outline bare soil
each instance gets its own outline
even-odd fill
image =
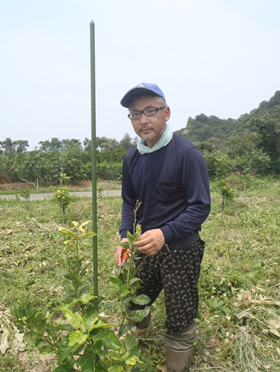
[[[48,354],[46,355],[40,355],[38,351],[33,351],[31,355],[30,352],[25,351],[23,352],[19,352],[18,357],[19,357],[20,365],[24,367],[26,372],[50,372],[51,370],[51,364],[55,361],[54,356]]]
[[[9,191],[16,190],[14,191],[21,190],[22,190],[26,188],[26,184],[25,183],[21,183],[17,182],[19,183],[0,183],[0,191]]]

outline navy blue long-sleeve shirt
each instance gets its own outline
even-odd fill
[[[122,211],[122,220],[120,228],[121,239],[125,237],[128,229],[132,233],[136,201],[142,202],[137,215],[137,221],[141,226],[143,233],[149,230],[158,228],[162,230],[166,243],[187,237],[194,230],[201,231],[201,225],[206,219],[210,212],[210,194],[208,172],[206,163],[201,153],[192,143],[174,133],[172,139],[168,145],[156,151],[141,155],[135,146],[127,152],[123,165],[122,182],[122,196],[123,200]]]

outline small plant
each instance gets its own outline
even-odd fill
[[[215,162],[216,166],[215,175],[218,179],[226,176],[229,172],[232,166],[231,165],[231,159],[227,156],[229,155],[223,155],[219,157],[216,157]]]
[[[225,207],[231,203],[234,200],[235,192],[234,188],[231,185],[226,179],[221,179],[218,184],[220,192],[222,196],[222,208],[225,209]]]
[[[97,188],[97,196],[101,198],[102,196],[102,194],[104,190],[103,186],[101,186]]]
[[[28,186],[23,190],[21,191],[20,196],[24,198],[26,200],[24,201],[30,200],[30,196],[31,192],[30,188]]]
[[[137,202],[134,215],[133,235],[128,230],[127,234],[128,242],[119,244],[129,252],[126,264],[120,274],[116,277],[111,276],[109,281],[111,286],[113,286],[116,291],[117,299],[109,305],[114,306],[121,307],[120,314],[121,312],[121,324],[119,334],[122,335],[130,331],[133,335],[133,330],[135,327],[135,323],[142,321],[150,312],[150,307],[145,305],[150,304],[150,298],[145,295],[137,295],[136,293],[141,285],[141,280],[135,276],[137,269],[134,256],[135,250],[134,243],[139,240],[141,233],[141,229],[140,225],[137,225],[136,215],[141,203]],[[141,306],[145,306],[142,310],[131,310],[131,304],[133,303]]]
[[[131,335],[127,334],[123,344],[111,329],[113,324],[107,323],[98,313],[94,306],[94,297],[84,278],[89,264],[83,264],[84,258],[81,248],[89,245],[84,240],[97,234],[84,231],[89,221],[80,225],[73,221],[74,231],[63,228],[59,229],[60,233],[66,236],[65,245],[70,248],[65,259],[65,264],[59,274],[64,278],[63,284],[65,293],[65,304],[57,308],[52,314],[46,309],[38,310],[28,296],[23,296],[20,301],[15,303],[12,309],[12,313],[15,319],[15,323],[20,330],[27,331],[25,338],[30,347],[39,349],[42,354],[50,353],[56,355],[56,366],[53,372],[95,372],[141,371],[143,363],[139,360],[140,353],[136,348],[137,343]]]
[[[61,208],[62,209],[63,217],[63,223],[66,223],[66,218],[65,214],[66,208],[70,203],[71,199],[68,188],[68,184],[70,179],[65,173],[61,173],[60,176],[60,185],[58,189],[56,191],[53,197]]]

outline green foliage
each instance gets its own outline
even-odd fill
[[[234,188],[232,186],[229,181],[225,179],[221,179],[218,183],[219,189],[222,196],[222,207],[223,209],[228,205],[234,200],[235,192]]]
[[[225,140],[229,137],[240,131],[239,125],[238,121],[230,118],[228,119],[221,119],[213,115],[208,117],[204,114],[200,114],[193,119],[189,118],[186,125],[187,131],[185,132],[179,131],[180,134],[192,142],[197,143],[206,141],[213,137],[219,138],[221,140]]]
[[[122,171],[122,164],[100,164],[97,168],[97,175],[100,180],[119,180],[121,179]]]
[[[30,188],[28,186],[23,190],[21,191],[20,196],[24,198],[26,200],[30,200],[30,196],[31,192]]]
[[[212,152],[207,151],[203,152],[204,157],[206,161],[208,168],[209,176],[213,179],[225,178],[231,172],[235,171],[235,164],[232,158],[225,154],[222,154],[219,150],[217,151],[210,151]]]
[[[215,369],[225,372],[230,371],[277,371],[280,366],[277,350],[280,336],[279,331],[280,322],[279,291],[278,286],[280,273],[276,270],[279,264],[279,225],[275,218],[278,213],[274,203],[277,197],[277,189],[273,184],[276,180],[260,179],[246,181],[246,187],[251,188],[236,196],[236,202],[231,205],[231,214],[224,215],[221,211],[220,202],[220,195],[216,183],[211,185],[213,205],[210,217],[204,225],[203,233],[205,237],[207,247],[202,265],[199,283],[200,311],[197,321],[199,329],[197,343],[199,363],[192,367],[192,371],[205,371]],[[242,176],[238,179],[242,190]]]
[[[224,214],[221,204],[221,196],[218,186],[218,181],[211,181],[212,208],[210,216],[203,225],[201,236],[206,245],[199,283],[200,300],[197,339],[195,345],[195,358],[191,367],[192,372],[212,371],[227,372],[247,372],[280,371],[279,352],[279,336],[280,308],[279,304],[280,262],[279,248],[280,244],[279,194],[280,186],[278,178],[255,176],[238,172],[229,176],[228,180],[237,191],[234,202],[229,205]],[[11,306],[29,290],[33,304],[38,309],[47,308],[51,317],[57,307],[61,306],[62,296],[66,296],[56,272],[65,269],[65,258],[73,249],[62,243],[64,235],[57,232],[61,222],[56,205],[48,199],[31,201],[33,208],[27,209],[21,201],[0,199],[1,216],[0,221],[0,252],[1,268],[0,273],[1,289],[0,308],[5,309]],[[121,321],[121,315],[115,311],[120,305],[105,311],[105,306],[116,298],[116,289],[108,282],[115,265],[114,258],[115,248],[119,243],[118,229],[120,222],[121,197],[98,197],[98,242],[99,292],[103,298],[99,305],[100,313],[105,312],[107,322],[117,324],[113,329],[117,332]],[[164,297],[162,293],[152,307],[152,317],[148,337],[139,337],[138,347],[142,353],[139,357],[147,371],[161,370],[160,366],[165,358],[165,351],[160,336],[165,320]],[[37,366],[35,348],[30,349],[28,362],[23,361],[24,353],[12,358],[9,351],[0,357],[1,372],[9,371],[8,367],[16,372],[29,371],[50,370],[51,356],[44,356],[44,360],[49,366],[43,369],[43,363]],[[69,206],[68,213],[69,219],[82,223],[90,217],[92,208],[90,198],[75,198]],[[92,250],[86,246],[82,249],[84,256],[84,265],[92,261]],[[92,283],[92,265],[87,268],[84,278],[86,284]],[[147,355],[153,360],[153,367],[143,357]],[[103,185],[106,190],[111,189],[111,182]],[[55,319],[62,322],[62,312]],[[122,344],[125,338],[120,337]]]
[[[250,122],[250,124],[253,128],[257,130],[258,134],[257,141],[258,146],[266,153],[269,155],[272,160],[280,161],[280,106],[274,110],[270,113],[267,113],[260,117],[253,118]]]
[[[52,314],[46,309],[38,310],[28,296],[24,296],[15,303],[11,311],[15,319],[15,323],[21,331],[27,331],[25,340],[31,348],[36,348],[43,354],[51,353],[56,355],[56,365],[52,372],[70,372],[79,371],[83,372],[106,371],[137,371],[146,370],[144,364],[140,359],[140,351],[136,349],[137,341],[132,335],[127,334],[123,344],[110,328],[114,325],[105,321],[98,313],[93,304],[94,297],[83,279],[88,265],[83,264],[84,259],[82,251],[87,245],[84,240],[94,236],[94,232],[86,232],[85,228],[90,221],[80,224],[73,222],[74,231],[62,228],[58,231],[66,237],[64,244],[70,248],[63,269],[60,273],[64,278],[65,304],[56,309]]]
[[[222,155],[221,157],[216,158],[216,165],[215,176],[219,179],[227,176],[231,169],[231,162],[230,158],[226,155]]]
[[[2,151],[7,155],[14,153],[23,153],[27,151],[27,147],[29,147],[28,141],[24,140],[12,141],[11,138],[7,138],[3,141],[0,141],[0,152],[2,152]]]
[[[59,232],[64,235],[66,239],[64,242],[65,246],[69,249],[70,254],[65,256],[65,260],[64,267],[59,269],[59,275],[64,278],[63,283],[64,288],[67,288],[67,294],[64,299],[67,303],[71,303],[74,299],[78,299],[85,293],[89,292],[89,286],[87,283],[85,286],[85,276],[89,266],[90,266],[90,263],[84,264],[84,257],[82,253],[82,249],[86,249],[89,245],[90,246],[88,242],[82,242],[87,238],[92,237],[97,234],[90,232],[88,233],[83,230],[90,223],[88,221],[79,225],[76,221],[72,222],[72,223],[77,232],[72,232],[71,230],[64,228],[59,228]]]
[[[97,152],[96,156],[98,165],[100,167],[104,163],[108,164],[108,163],[116,165],[117,163],[122,164],[126,151],[126,150],[119,148],[117,149],[113,149],[109,150],[109,149],[102,151]]]
[[[251,111],[250,114],[244,114],[238,119],[220,119],[214,116],[207,116],[203,114],[198,115],[194,118],[189,118],[187,122],[186,128],[177,131],[178,134],[195,143],[201,150],[206,158],[211,178],[215,173],[215,157],[220,157],[220,154],[228,156],[231,162],[230,172],[234,172],[239,171],[244,173],[259,174],[265,175],[273,172],[279,175],[280,169],[280,142],[279,138],[280,134],[280,105],[279,103],[280,91],[277,91],[273,97],[267,102],[265,101],[260,104],[259,108]]]
[[[221,119],[213,115],[207,116],[203,113],[193,118],[190,117],[187,122],[186,128],[177,131],[178,134],[197,144],[203,142],[207,142],[209,139],[214,137],[220,139],[223,144],[223,149],[231,145],[231,138],[239,139],[242,143],[242,138],[245,133],[256,129],[251,120],[253,119],[257,119],[266,115],[270,116],[270,115],[274,116],[276,111],[279,110],[280,104],[280,91],[277,91],[273,97],[267,102],[265,101],[260,104],[258,108],[253,110],[248,114],[241,115],[239,119]]]
[[[24,178],[30,182],[35,182],[38,178],[41,183],[46,183],[57,184],[59,181],[59,173],[62,168],[70,177],[73,182],[88,178],[87,170],[84,165],[87,160],[87,154],[83,152],[82,147],[77,144],[72,144],[70,143],[60,148],[57,147],[35,150],[29,152],[19,153],[15,152],[10,154],[6,159],[2,158],[2,162],[5,167],[5,172],[9,174],[15,182]],[[0,166],[0,172],[2,167]]]
[[[134,224],[133,235],[128,230],[127,235],[128,242],[120,244],[129,254],[124,267],[117,277],[111,276],[109,281],[111,286],[116,290],[116,300],[110,303],[110,307],[116,306],[118,310],[120,305],[121,321],[121,325],[119,333],[121,336],[129,331],[133,332],[134,327],[135,329],[135,323],[143,320],[150,312],[150,307],[145,305],[149,305],[150,299],[148,296],[135,294],[141,285],[140,279],[135,277],[136,269],[134,254],[135,254],[135,250],[134,243],[139,240],[141,233],[141,227],[136,224],[136,217],[137,211],[141,204],[142,203],[137,202],[134,214]],[[133,303],[139,305],[145,306],[142,310],[131,310],[131,304]]]
[[[69,194],[69,190],[67,184],[69,183],[70,179],[64,172],[60,173],[60,185],[56,191],[53,197],[53,198],[58,204],[62,210],[63,216],[63,221],[65,224],[66,220],[65,215],[66,207],[70,204],[71,200],[71,195]]]
[[[121,139],[120,144],[121,149],[125,150],[126,151],[127,151],[136,144],[137,140],[137,138],[133,141],[131,137],[128,133],[125,133],[124,137]]]
[[[280,173],[280,126],[280,106],[279,102],[280,92],[278,90],[270,100],[261,102],[258,108],[253,110],[248,114],[241,115],[238,119],[221,119],[213,115],[207,117],[204,113],[188,119],[186,127],[175,132],[196,144],[206,158],[210,177],[225,176],[220,174],[221,168],[220,160],[225,165],[223,157],[227,157],[226,174],[238,171],[244,174],[259,174],[263,175]],[[59,180],[58,175],[61,168],[70,176],[73,182],[90,179],[92,175],[92,142],[87,137],[83,142],[83,146],[78,139],[65,139],[61,141],[57,138],[53,138],[49,141],[41,141],[39,149],[27,152],[28,142],[22,140],[13,142],[11,138],[7,138],[0,143],[0,180],[14,182],[24,180],[33,183],[40,179],[40,185],[51,184],[58,184]],[[115,180],[120,179],[122,163],[126,152],[137,143],[137,138],[133,139],[126,133],[120,142],[114,139],[103,137],[96,137],[96,153],[97,167],[96,171],[99,178],[105,180]]]

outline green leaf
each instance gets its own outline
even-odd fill
[[[91,334],[90,337],[89,342],[91,343],[90,348],[90,352],[96,355],[101,356],[104,352],[104,350],[102,342],[100,338],[95,336],[93,338]],[[91,342],[92,340],[94,341],[93,343]],[[99,335],[99,330],[98,333]]]
[[[128,231],[127,230],[127,235],[128,241],[130,246],[133,246],[134,240],[134,238],[132,234]]]
[[[71,346],[70,348],[68,344],[69,340],[69,337],[67,336],[59,343],[57,352],[58,356],[58,358],[57,362],[60,363],[64,361],[71,353],[73,349]]]
[[[89,224],[90,222],[91,224],[91,220],[88,220],[84,222],[79,226],[79,228],[83,228]]]
[[[138,363],[139,363],[143,364],[144,363],[140,361],[138,357],[134,356],[131,357],[125,360],[125,364],[127,365],[134,366]]]
[[[92,330],[94,329],[105,328],[109,328],[114,326],[114,324],[110,323],[105,323],[103,322],[99,319],[93,326]]]
[[[141,279],[136,277],[134,278],[132,278],[129,282],[129,284],[130,286],[136,282],[141,282]]]
[[[81,371],[84,372],[94,372],[95,370],[95,363],[96,355],[94,354],[90,354],[92,355],[87,355],[86,358],[82,358],[84,359],[82,363],[81,364]]]
[[[116,366],[114,365],[108,368],[108,372],[122,372],[124,371],[122,366]]]
[[[120,279],[116,277],[110,277],[109,280],[110,285],[114,287],[115,289],[119,291],[122,285],[123,285]]]
[[[88,332],[89,332],[94,329],[94,325],[98,322],[99,318],[99,317],[96,311],[95,310],[91,311],[93,312],[87,313],[83,316],[83,321],[86,328]]]
[[[135,322],[139,322],[143,320],[149,313],[150,309],[150,307],[145,307],[145,309],[143,309],[135,311],[134,315],[128,318],[131,320]]]
[[[90,302],[92,300],[97,298],[97,296],[95,296],[89,293],[85,294],[83,294],[79,299],[79,301],[85,304]]]
[[[129,249],[130,247],[128,242],[123,242],[125,243],[121,243],[118,245],[126,249]]]
[[[110,348],[115,349],[119,349],[121,347],[121,343],[118,337],[112,332],[111,332],[107,335],[106,339],[102,339],[103,344],[104,342],[108,342],[110,344]]]
[[[125,339],[125,346],[128,351],[133,349],[134,348],[138,345],[138,340],[134,337],[128,333],[127,332]]]
[[[54,369],[53,372],[76,372],[76,370],[75,369],[65,365],[61,365]]]
[[[133,298],[133,296],[128,296],[125,298],[123,298],[123,303],[127,309],[128,308],[131,306],[131,301]]]
[[[88,338],[88,334],[86,334],[81,331],[74,331],[70,333],[69,337],[69,341],[68,345],[73,347],[77,348],[80,346],[85,344]]]
[[[39,347],[40,353],[44,355],[46,354],[50,354],[50,353],[54,352],[54,348],[52,346],[48,345],[43,345]]]
[[[78,236],[76,235],[78,234],[76,234],[70,230],[63,228],[59,228],[59,230],[58,230],[61,234],[66,235],[76,240]]]
[[[69,277],[69,272],[64,268],[58,267],[57,270],[59,276],[68,277]]]
[[[109,309],[117,305],[119,305],[119,301],[110,301],[112,302],[108,302],[105,307],[105,310]]]
[[[129,288],[123,285],[119,288],[119,289],[121,297],[126,297],[130,292]]]
[[[79,236],[78,239],[79,240],[81,240],[87,237],[93,237],[97,235],[96,233],[92,232],[88,232],[86,233],[85,233]]]
[[[121,326],[119,332],[120,335],[124,335],[125,334],[129,331],[134,327],[134,324],[125,324]]]
[[[65,240],[64,243],[66,245],[73,245],[74,247],[74,241],[72,240]]]
[[[67,319],[69,323],[73,328],[77,329],[77,328],[85,332],[85,327],[83,323],[83,320],[81,316],[72,312],[66,307],[62,307],[62,309],[64,312]]]
[[[141,305],[148,305],[146,304],[150,303],[151,299],[147,296],[143,294],[142,295],[138,295],[138,296],[132,299],[132,301],[134,304]]]

